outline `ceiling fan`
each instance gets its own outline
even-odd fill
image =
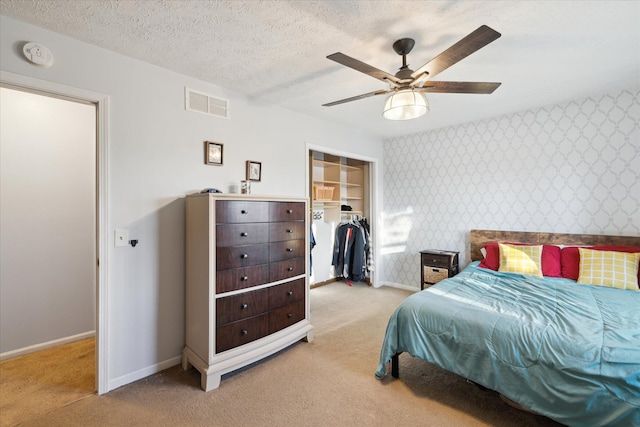
[[[406,58],[416,43],[410,38],[403,38],[393,43],[393,49],[397,54],[402,56],[402,66],[395,75],[390,74],[339,52],[328,56],[327,58],[389,84],[389,90],[380,90],[328,103],[322,105],[328,107],[378,95],[393,94],[387,99],[383,112],[384,117],[393,120],[405,120],[418,117],[426,113],[428,106],[423,93],[447,93],[490,94],[501,85],[501,83],[487,82],[468,82],[432,81],[431,78],[500,37],[500,33],[483,24],[477,29],[450,47],[430,61],[415,71],[411,70],[407,64]]]

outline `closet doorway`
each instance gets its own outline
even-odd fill
[[[101,394],[107,392],[106,351],[106,299],[104,295],[106,283],[107,241],[101,237],[106,229],[107,185],[106,178],[108,97],[97,93],[2,71],[0,77],[2,96],[2,234],[2,303],[3,339],[3,360],[87,338],[95,341],[95,356],[92,363],[92,389]],[[26,302],[27,306],[22,323],[18,307]],[[74,146],[69,140],[74,138],[82,140]],[[5,310],[4,304],[14,304],[10,310]]]
[[[310,201],[311,230],[315,243],[311,252],[310,284],[312,288],[341,280],[351,284],[352,280],[366,283],[373,286],[377,284],[375,264],[375,257],[377,253],[376,228],[376,159],[322,147],[307,145],[308,161],[308,193]],[[353,264],[355,275],[332,266],[336,234],[339,240],[344,238],[344,234],[336,231],[349,223],[367,230],[363,232],[368,248],[362,261],[362,277],[360,277],[360,261]]]

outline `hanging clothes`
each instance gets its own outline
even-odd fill
[[[341,223],[336,229],[334,242],[334,246],[332,264],[335,268],[336,275],[340,276],[346,279],[358,282],[364,280],[367,274],[369,257],[369,246],[368,233],[363,225],[355,219],[350,221]]]

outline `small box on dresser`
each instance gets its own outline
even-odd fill
[[[187,370],[191,364],[201,373],[201,385],[205,392],[218,388],[222,375],[262,359],[302,339],[313,340],[313,328],[310,323],[308,272],[308,203],[306,199],[285,197],[264,197],[251,195],[195,194],[186,197],[186,345],[183,351],[182,367]]]
[[[455,276],[459,272],[458,256],[459,252],[429,249],[421,251],[421,290],[434,284],[446,278]]]

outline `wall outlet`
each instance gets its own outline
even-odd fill
[[[129,242],[129,234],[127,229],[116,229],[115,232],[115,240],[114,247],[128,246]]]

